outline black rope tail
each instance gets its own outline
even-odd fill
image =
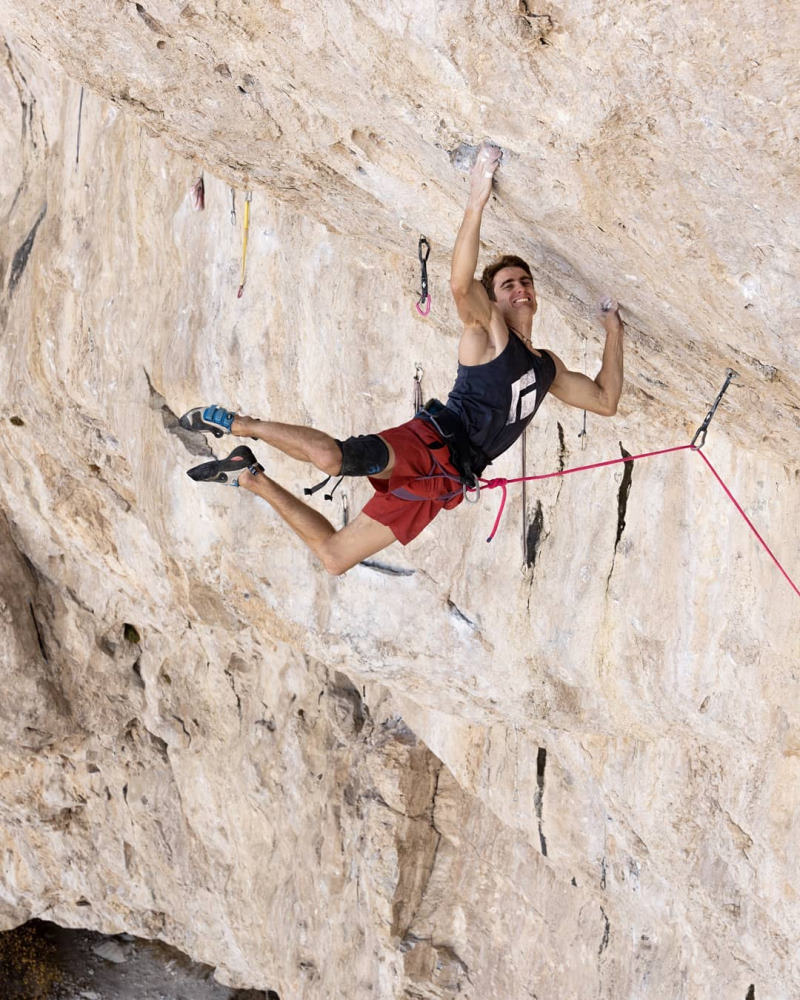
[[[722,398],[732,381],[739,377],[738,373],[729,367],[726,371],[726,379],[715,400],[707,414],[703,422],[697,430],[691,442],[691,447],[701,449],[705,443],[708,427],[719,405]],[[695,443],[700,439],[698,444]]]
[[[324,480],[312,487],[304,487],[304,495],[309,496],[314,494],[326,486],[333,477],[328,475]],[[324,499],[330,502],[333,498],[333,495],[340,485],[343,480],[344,476],[340,476],[339,478],[332,488],[329,493],[324,493]]]

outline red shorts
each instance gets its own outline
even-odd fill
[[[390,528],[398,541],[405,545],[415,538],[436,516],[443,509],[450,509],[458,505],[463,499],[458,473],[452,465],[446,448],[431,449],[427,446],[440,441],[438,434],[429,422],[416,418],[402,425],[378,433],[391,447],[396,458],[390,479],[368,478],[376,492],[362,510],[369,517]],[[412,494],[414,498],[393,495],[398,490],[406,494]]]

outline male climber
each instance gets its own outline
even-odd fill
[[[259,439],[298,460],[311,463],[327,475],[367,476],[375,492],[360,514],[338,532],[322,515],[268,477],[248,446],[238,446],[227,458],[198,466],[187,472],[194,480],[235,484],[265,499],[330,572],[339,575],[397,540],[405,545],[418,535],[442,509],[456,506],[487,464],[511,447],[531,420],[547,392],[571,406],[606,416],[615,414],[623,383],[623,327],[616,302],[606,298],[601,305],[606,337],[601,368],[595,379],[568,370],[552,351],[535,348],[531,342],[532,321],[538,305],[529,266],[518,257],[503,257],[485,269],[480,282],[475,279],[482,216],[502,153],[496,146],[482,145],[471,173],[468,203],[454,247],[451,271],[451,289],[463,328],[459,345],[457,379],[445,405],[433,400],[414,419],[397,427],[340,441],[316,429],[243,416],[214,405],[190,410],[179,421],[187,429]]]

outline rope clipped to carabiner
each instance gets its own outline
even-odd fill
[[[738,373],[731,368],[727,368],[725,381],[715,400],[701,425],[697,430],[691,442],[691,447],[697,450],[701,450],[705,443],[708,427],[724,394],[733,380],[739,377]],[[698,444],[695,443],[699,440]]]
[[[252,200],[252,191],[247,191],[245,197],[245,201],[243,227],[243,239],[240,283],[237,294],[237,298],[241,298],[243,294],[245,282],[246,262],[248,239],[250,216],[250,204]]]
[[[421,234],[418,244],[418,254],[421,270],[421,287],[419,300],[416,304],[416,309],[421,316],[428,316],[431,306],[431,298],[428,287],[427,262],[430,252],[430,244],[425,236]]]

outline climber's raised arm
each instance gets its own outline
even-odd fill
[[[472,332],[486,336],[491,318],[491,304],[485,289],[475,277],[478,259],[482,213],[491,194],[494,173],[500,162],[501,152],[498,147],[484,143],[480,148],[470,175],[470,187],[468,201],[463,219],[455,241],[451,269],[450,287],[459,315],[465,327],[465,335],[472,328],[477,328]]]
[[[618,302],[606,297],[601,304],[602,319],[606,332],[606,338],[601,367],[594,380],[581,373],[568,370],[560,359],[550,351],[556,366],[556,375],[549,389],[550,393],[564,403],[605,416],[614,416],[623,386],[623,343],[624,327],[620,317]]]

